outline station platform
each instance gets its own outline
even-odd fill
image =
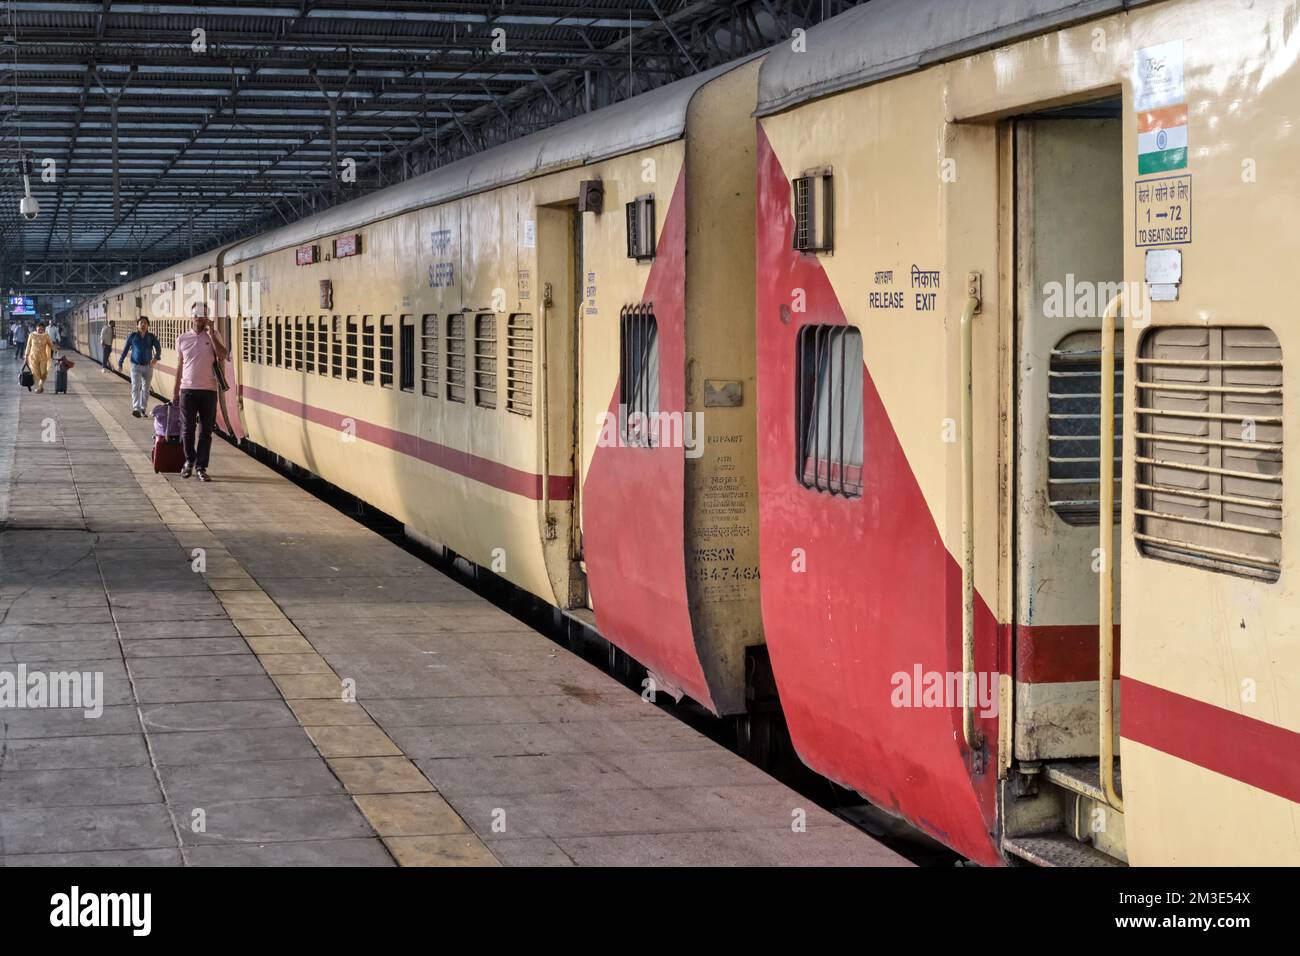
[[[0,378],[0,672],[103,674],[102,714],[90,717],[84,707],[0,706],[0,865],[909,865],[905,859],[704,736],[393,543],[365,528],[224,441],[214,441],[210,483],[153,474],[149,456],[153,422],[131,417],[127,382],[84,359],[72,372],[70,394],[29,393],[17,387],[17,368]]]

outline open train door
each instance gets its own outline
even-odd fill
[[[537,208],[536,234],[538,277],[521,277],[521,289],[536,297],[537,326],[534,346],[542,357],[538,363],[536,388],[543,483],[541,526],[548,569],[559,607],[567,609],[589,607],[582,562],[581,477],[583,462],[590,460],[581,447],[581,312],[582,228],[577,204],[570,202]]]
[[[1013,671],[1015,683],[1012,774],[1004,801],[1005,851],[1044,864],[1104,864],[1124,860],[1123,819],[1104,801],[1099,782],[1099,707],[1098,575],[1118,539],[1118,526],[1104,556],[1099,545],[1099,518],[1109,527],[1119,514],[1118,467],[1112,513],[1101,516],[1103,455],[1119,463],[1120,434],[1104,449],[1100,416],[1102,388],[1100,333],[1102,312],[1123,281],[1123,181],[1121,103],[1116,99],[1028,116],[1013,122],[1016,298],[1014,327],[1015,449],[1013,516]],[[1122,377],[1116,380],[1115,423],[1121,422]],[[1118,706],[1111,720],[1118,727]]]

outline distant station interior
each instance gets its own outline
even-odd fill
[[[452,2],[413,0],[4,0],[0,24],[0,867],[1083,867],[1300,865],[1300,624],[1285,442],[1295,393],[1284,364],[1300,337],[1258,276],[1292,272],[1297,64],[1292,3],[1201,0],[679,0]]]

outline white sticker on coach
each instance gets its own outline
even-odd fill
[[[1174,40],[1163,44],[1138,50],[1135,54],[1133,81],[1134,110],[1138,112],[1155,109],[1185,102],[1183,40]]]

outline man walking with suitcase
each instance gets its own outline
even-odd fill
[[[161,357],[161,345],[157,337],[149,331],[149,320],[141,316],[137,323],[137,331],[129,334],[117,365],[120,372],[128,354],[131,354],[132,364],[131,374],[133,417],[141,417],[145,415],[155,365]]]
[[[176,343],[177,361],[173,399],[180,407],[183,421],[183,438],[186,461],[180,472],[182,479],[194,474],[202,481],[210,481],[207,470],[220,386],[216,365],[225,360],[227,348],[208,318],[206,305],[196,303],[192,310],[190,330],[179,336]]]

